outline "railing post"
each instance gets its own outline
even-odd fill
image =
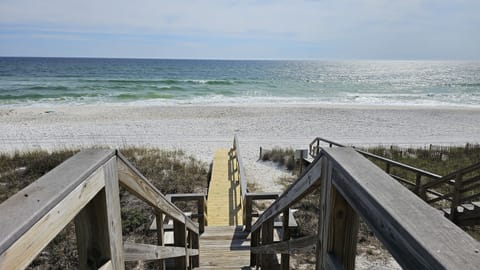
[[[324,158],[321,161],[321,166],[322,170],[321,175],[321,184],[320,188],[321,192],[319,205],[320,205],[318,216],[317,244],[316,247],[316,270],[321,270],[325,269],[327,258],[326,259],[327,251],[328,232],[330,211],[331,207],[330,203],[331,187],[331,175],[332,171],[331,162]]]
[[[244,211],[245,221],[245,230],[247,231],[251,231],[252,221],[252,197],[248,196],[245,196],[245,206],[243,210]]]
[[[387,162],[386,164],[386,168],[385,172],[388,174],[390,174],[391,168],[391,164]]]
[[[180,247],[184,247],[185,249],[186,255],[183,257],[178,257],[174,259],[175,263],[175,269],[178,270],[183,270],[187,269],[188,261],[189,261],[188,256],[188,251],[186,237],[186,227],[184,223],[174,220],[174,246]]]
[[[463,174],[459,173],[456,177],[455,181],[453,194],[452,199],[450,212],[449,219],[454,222],[456,218],[457,214],[457,208],[460,203],[462,192],[461,193],[462,186],[462,182]]]
[[[113,158],[105,164],[105,188],[96,195],[85,208],[84,207],[75,218],[75,225],[77,244],[79,256],[79,269],[85,269],[97,268],[111,260],[112,269],[124,269],[123,244],[121,227],[120,210],[119,189],[116,163],[116,159]]]
[[[199,235],[191,231],[189,232],[190,238],[190,248],[199,250]],[[194,256],[191,257],[191,266],[192,270],[194,267],[199,267],[199,260],[200,252],[198,255]]]
[[[290,239],[289,220],[289,216],[290,212],[289,208],[285,208],[287,209],[283,211],[282,230],[282,241],[287,241]],[[283,270],[287,270],[289,269],[290,261],[290,256],[287,252],[287,254],[281,254],[281,265]]]
[[[273,243],[274,225],[274,219],[272,218],[269,220],[265,221],[263,225],[262,226],[262,239],[261,244],[263,245],[267,245]],[[261,254],[261,269],[273,269],[276,255],[274,254]]]
[[[422,184],[421,180],[422,176],[421,174],[417,173],[416,175],[415,184],[415,188],[414,193],[418,195],[420,195],[420,192]]]
[[[205,228],[205,197],[204,197],[197,199],[197,211],[199,216],[198,220],[199,226],[199,232],[200,234],[204,232]]]
[[[164,246],[164,222],[163,220],[164,216],[162,212],[158,211],[157,210],[156,214],[157,238],[157,244],[160,246]],[[164,270],[165,268],[165,261],[162,259],[157,262],[157,266],[159,270]]]
[[[251,233],[251,247],[257,247],[259,244],[259,236],[260,230],[258,230]],[[250,252],[250,266],[254,266],[258,265],[257,260],[257,254]]]
[[[334,266],[340,266],[344,269],[354,269],[355,265],[356,247],[359,221],[357,215],[353,209],[332,184],[332,169],[329,167],[322,184],[322,192],[321,213],[319,221],[319,229],[318,234],[319,240],[317,244],[317,264],[316,269],[330,269]]]

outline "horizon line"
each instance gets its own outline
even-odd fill
[[[396,61],[401,62],[415,61],[436,62],[480,62],[479,59],[433,59],[423,59],[419,58],[415,59],[411,58],[399,59],[373,59],[363,58],[341,59],[315,58],[207,58],[200,58],[178,57],[179,58],[171,57],[118,57],[96,56],[17,56],[8,56],[0,55],[0,58],[48,58],[69,59],[67,58],[76,59],[107,59],[130,60],[187,60],[210,61],[326,61],[324,62],[332,61],[336,61],[340,62],[345,61],[388,61],[392,62]]]

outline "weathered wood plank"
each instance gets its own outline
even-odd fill
[[[261,242],[262,246],[272,244],[274,239],[274,234],[273,219],[271,219],[264,222],[261,228]],[[271,269],[274,267],[275,263],[276,255],[272,254],[263,253],[262,255],[261,253],[261,268],[264,269]]]
[[[282,220],[282,241],[286,241],[290,240],[290,232],[289,223],[290,215],[291,213],[289,208],[288,208],[283,211]],[[290,255],[288,254],[282,254],[281,257],[281,263],[282,269],[286,270],[290,269]]]
[[[454,224],[439,215],[437,210],[432,208],[372,163],[362,157],[352,149],[346,148],[322,149],[324,155],[332,161],[334,169],[332,175],[333,184],[347,201],[371,228],[401,266],[408,269],[477,269],[480,264],[480,243],[469,236]]]
[[[164,222],[163,213],[159,211],[155,211],[156,219],[155,217],[156,222],[157,240],[157,244],[160,246],[164,246]],[[157,266],[158,270],[164,270],[165,268],[165,261],[162,259],[157,262]]]
[[[76,239],[79,261],[79,269],[84,270],[91,269],[95,269],[103,265],[109,260],[111,264],[111,254],[108,227],[107,210],[105,190],[103,188],[78,214],[75,218],[75,225]]]
[[[107,212],[107,224],[110,247],[111,260],[113,269],[118,270],[122,270],[125,268],[124,261],[122,231],[122,227],[119,192],[119,186],[117,164],[117,157],[114,157],[105,164],[105,192]]]
[[[316,236],[306,236],[303,237],[266,245],[252,247],[251,250],[254,254],[293,254],[301,252],[311,251],[315,250],[317,238]]]
[[[98,149],[85,150],[75,155],[52,170],[22,190],[5,201],[0,206],[0,247],[0,254],[4,252],[11,244],[28,230],[69,194],[80,184],[115,154],[114,150]]]
[[[258,230],[262,223],[280,214],[284,209],[289,207],[300,199],[306,194],[315,188],[320,184],[321,168],[321,162],[316,162],[320,159],[320,155],[304,173],[299,179],[295,182],[284,192],[280,196],[276,201],[276,202],[269,207],[265,211],[258,219],[252,227],[252,231]]]
[[[184,247],[172,247],[152,245],[148,244],[132,243],[125,243],[124,246],[125,261],[144,261],[165,259],[172,258],[184,257],[186,254]],[[188,249],[189,256],[196,256],[199,254],[198,249]]]
[[[101,167],[90,173],[90,177],[77,184],[76,188],[71,191],[31,227],[24,233],[17,235],[18,231],[5,233],[4,235],[15,236],[11,245],[6,245],[6,249],[0,254],[0,269],[25,269],[35,257],[87,204],[104,186],[104,168]],[[2,211],[2,219],[8,220],[9,216],[4,216]],[[21,224],[23,220],[19,219],[18,222]]]
[[[354,211],[346,201],[336,189],[335,187],[331,187],[331,203],[330,207],[332,208],[331,212],[327,248],[326,252],[335,254],[335,257],[338,258],[342,265],[342,269],[349,270],[353,270],[355,267],[355,262],[357,238],[359,223],[357,214]]]
[[[322,183],[320,188],[321,192],[321,195],[319,199],[319,203],[320,207],[318,217],[317,236],[316,251],[316,270],[331,269],[328,265],[329,262],[327,257],[328,243],[328,235],[330,223],[329,221],[331,213],[331,207],[329,207],[329,203],[331,200],[331,192],[332,183],[331,179],[332,173],[332,162],[325,158],[323,158],[318,162],[322,162],[322,172],[321,181]]]
[[[187,254],[187,234],[185,224],[182,223],[177,221],[174,221],[174,246],[178,247],[182,247],[184,250],[184,254]],[[180,270],[187,269],[189,260],[188,256],[187,256],[179,258],[175,258],[175,268],[176,270]]]
[[[118,157],[117,161],[119,182],[123,186],[138,197],[153,207],[158,209],[164,213],[167,214],[176,220],[186,224],[187,228],[192,231],[198,233],[198,226],[192,221],[184,216],[184,214],[159,191],[132,165],[126,159],[121,153],[118,153]]]

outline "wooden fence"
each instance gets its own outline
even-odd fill
[[[160,269],[164,269],[164,259],[174,258],[175,269],[189,269],[199,265],[199,227],[162,194],[120,153],[114,150],[94,149],[80,152],[4,202],[0,206],[0,269],[25,269],[47,245],[72,219],[75,224],[80,269],[124,269],[124,261],[158,260]],[[122,239],[122,228],[120,211],[119,184],[151,206],[157,218],[157,228],[158,244],[124,243]],[[163,214],[174,219],[174,246],[163,246]]]
[[[401,266],[406,269],[477,269],[480,264],[480,244],[433,208],[405,188],[398,182],[353,149],[346,147],[342,148],[320,148],[315,159],[302,175],[262,214],[253,226],[251,232],[251,265],[271,270],[278,264],[276,254],[282,254],[282,269],[288,269],[288,256],[293,253],[308,250],[316,250],[316,269],[354,269],[359,218],[365,222]],[[318,188],[321,190],[317,235],[298,239],[287,239],[274,243],[273,238],[273,220],[295,203]]]

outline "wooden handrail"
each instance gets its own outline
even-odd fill
[[[440,185],[448,182],[455,179],[458,175],[463,175],[469,173],[478,169],[480,169],[480,161],[479,163],[473,164],[467,167],[460,169],[442,177],[433,182],[423,185],[423,188],[428,189],[436,187]]]
[[[237,167],[239,171],[239,179],[241,190],[241,195],[243,201],[248,191],[247,188],[247,181],[245,175],[242,158],[240,150],[240,146],[237,135],[234,135],[233,148],[237,162]]]
[[[117,151],[105,149],[93,149],[82,151],[69,159],[19,192],[0,204],[0,269],[24,269],[68,223],[74,220],[76,225],[76,233],[80,268],[97,267],[101,269],[124,269],[124,261],[132,258],[149,260],[154,259],[175,258],[175,269],[184,269],[188,265],[193,267],[198,266],[199,228],[162,194]],[[153,207],[158,218],[165,214],[175,219],[174,228],[175,248],[163,247],[163,227],[159,226],[159,246],[136,244],[125,244],[125,252],[122,237],[119,192],[120,184]],[[143,257],[130,251],[138,252],[139,249],[152,251]]]
[[[437,211],[409,191],[394,179],[353,149],[346,148],[323,148],[304,174],[295,182],[268,208],[252,227],[252,248],[257,253],[251,252],[251,264],[267,268],[274,253],[291,253],[288,249],[292,241],[272,244],[269,239],[272,218],[288,205],[303,198],[314,190],[304,186],[319,183],[321,188],[321,200],[316,248],[317,254],[317,269],[328,269],[338,266],[347,269],[353,269],[355,258],[359,216],[363,219],[400,265],[406,269],[476,269],[480,263],[480,243],[475,240],[447,219],[443,218]],[[263,254],[260,261],[257,252],[269,251]]]
[[[386,167],[385,171],[391,176],[399,181],[412,187],[414,193],[421,197],[425,201],[432,204],[441,201],[445,201],[451,210],[451,214],[448,215],[451,220],[455,221],[457,213],[460,209],[456,207],[465,202],[470,202],[474,199],[478,198],[477,194],[480,194],[476,189],[478,185],[472,183],[476,182],[479,176],[473,177],[469,179],[463,179],[463,175],[471,173],[480,169],[480,162],[447,174],[449,175],[442,176],[405,164],[380,156],[358,149],[352,146],[354,150],[366,157],[386,163]],[[328,144],[329,146],[346,147],[345,145],[319,137],[317,137],[309,145],[310,155],[315,156],[319,154],[321,142]],[[413,181],[391,174],[390,171],[393,166],[411,172],[415,174],[415,180]],[[447,185],[449,190],[453,190],[444,195],[437,188]],[[466,191],[475,191],[475,194],[468,196],[462,196]],[[457,183],[457,179],[461,179],[461,183]],[[427,196],[429,194],[435,197]],[[446,207],[443,203],[442,207]]]
[[[391,165],[407,170],[433,179],[440,179],[442,176],[423,170],[406,164],[389,159],[384,157],[367,152],[356,148],[352,146],[353,149],[365,156],[373,158],[377,160],[379,160]],[[319,137],[318,137],[314,139],[310,145],[311,153],[312,151],[312,145],[314,145],[317,141],[319,142],[323,142],[340,147],[347,147],[347,146],[336,142]]]
[[[86,150],[74,156],[11,197],[0,205],[0,254],[4,253],[6,249],[12,245],[20,236],[24,234],[36,223],[57,205],[80,184],[93,174],[107,161],[116,154],[114,150]]]

